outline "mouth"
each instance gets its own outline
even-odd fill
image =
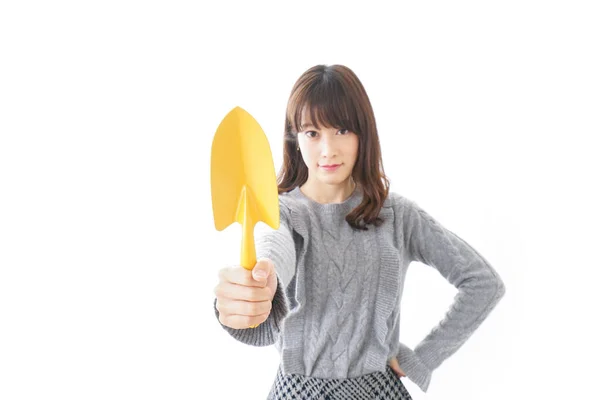
[[[320,165],[319,167],[326,171],[334,171],[338,169],[341,165],[342,164],[332,164],[328,165]]]

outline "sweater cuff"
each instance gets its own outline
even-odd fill
[[[261,347],[274,344],[281,329],[282,322],[288,312],[289,308],[281,280],[278,277],[276,291],[272,301],[272,309],[266,321],[254,328],[248,328],[236,329],[223,325],[219,320],[220,313],[216,307],[217,298],[215,298],[213,305],[216,318],[221,327],[231,335],[235,339],[245,344]]]
[[[400,343],[397,358],[399,364],[401,368],[406,374],[407,377],[420,388],[423,392],[427,392],[432,376],[432,371],[428,368],[414,351],[402,343]]]

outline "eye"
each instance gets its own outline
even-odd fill
[[[313,131],[308,131],[304,133],[306,134],[305,135],[309,137],[310,138],[314,138],[317,134],[317,132]],[[315,135],[312,135],[313,134]]]
[[[351,132],[347,129],[340,129],[339,132],[345,132],[342,134],[347,134]]]

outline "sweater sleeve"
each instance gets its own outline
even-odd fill
[[[295,246],[290,223],[289,210],[280,201],[280,227],[275,230],[263,224],[257,225],[255,229],[255,242],[257,259],[268,258],[274,262],[277,276],[277,286],[272,303],[271,313],[265,322],[254,328],[236,329],[225,326],[218,321],[219,313],[216,307],[216,297],[213,306],[218,322],[233,338],[243,343],[255,346],[268,346],[274,344],[281,329],[281,324],[289,310],[289,304],[286,294],[286,290],[295,273],[296,263]]]
[[[403,224],[405,244],[411,261],[417,261],[434,268],[448,281],[459,290],[442,320],[412,350],[404,345],[400,346],[398,359],[401,366],[405,363],[413,373],[413,377],[409,376],[425,393],[429,385],[432,372],[461,347],[487,317],[505,293],[505,286],[499,275],[486,259],[464,240],[443,226],[414,201],[404,198],[401,222]]]

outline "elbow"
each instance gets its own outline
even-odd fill
[[[504,296],[506,292],[506,288],[504,283],[502,279],[495,273],[493,279],[489,280],[489,278],[486,283],[486,288],[481,290],[486,294],[482,294],[482,306],[486,311],[486,315],[494,308],[497,306],[500,301]]]
[[[502,279],[497,275],[496,278],[496,286],[497,288],[496,293],[496,297],[498,300],[504,297],[504,296],[506,292],[506,287]]]
[[[506,288],[504,283],[502,279],[495,273],[493,278],[490,283],[488,280],[488,301],[492,306],[492,307],[496,305],[504,296],[506,292]]]
[[[498,273],[492,270],[490,274],[486,274],[485,278],[478,280],[473,280],[473,287],[477,287],[480,292],[480,299],[485,303],[494,305],[498,303],[504,296],[506,292],[506,288],[505,284],[503,280]]]

